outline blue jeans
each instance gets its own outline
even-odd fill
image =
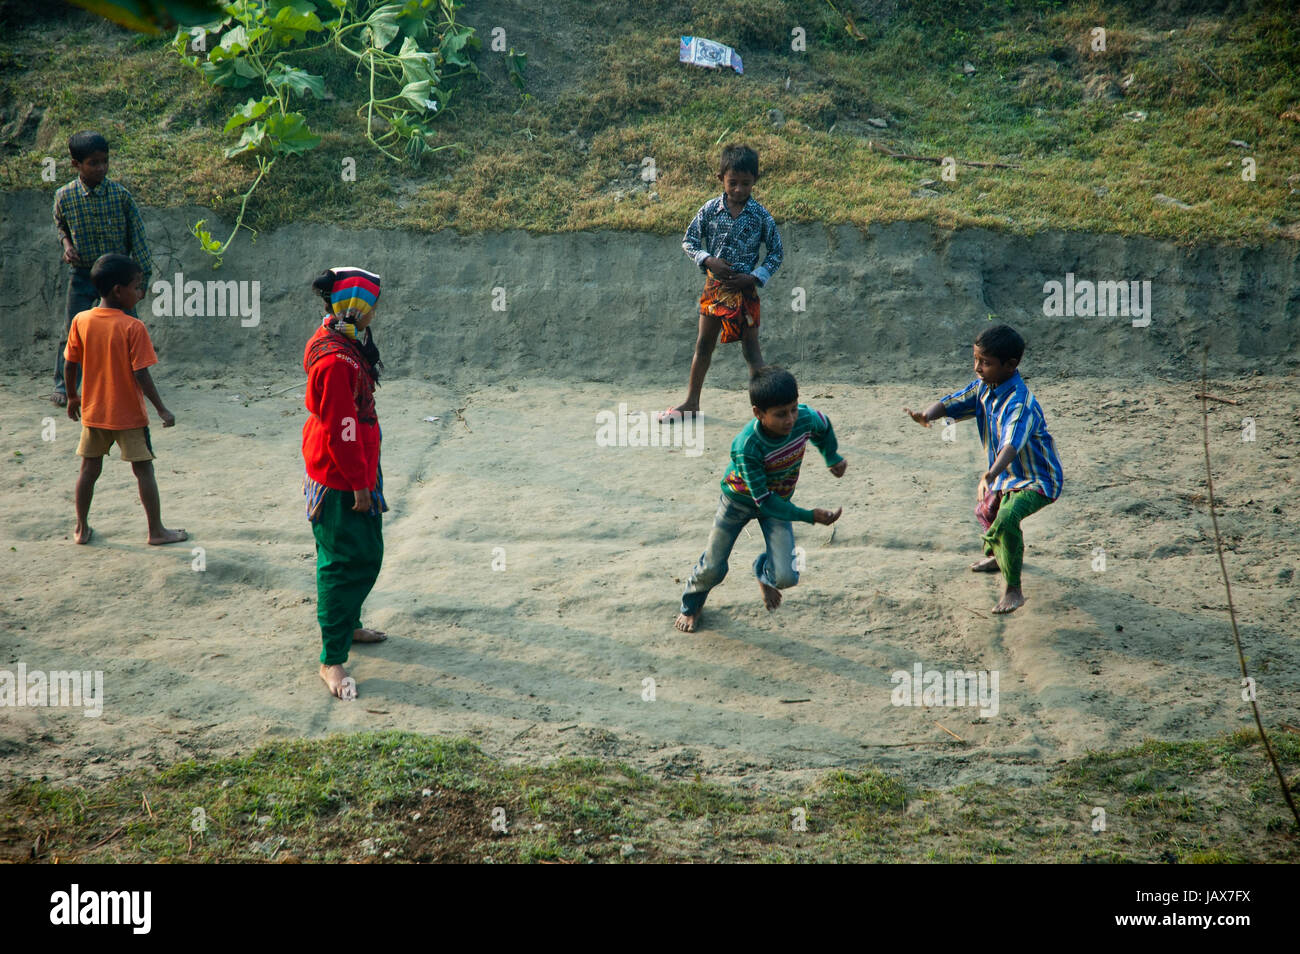
[[[708,544],[695,567],[682,596],[680,613],[693,616],[700,611],[711,589],[723,581],[728,571],[728,558],[740,533],[749,521],[757,519],[765,539],[767,549],[754,560],[753,569],[758,580],[777,589],[786,589],[797,584],[799,575],[794,565],[794,536],[790,521],[762,517],[753,502],[741,503],[722,493]]]
[[[66,394],[66,385],[64,379],[65,360],[64,355],[68,334],[73,318],[80,312],[96,307],[101,297],[90,279],[90,269],[72,267],[67,290],[64,326],[62,336],[58,346],[54,382],[54,392]],[[73,386],[79,388],[80,382],[74,381]]]

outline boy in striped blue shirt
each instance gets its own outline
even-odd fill
[[[1060,496],[1064,474],[1051,437],[1047,430],[1043,410],[1017,370],[1026,346],[1021,335],[1005,324],[983,330],[973,344],[975,380],[920,412],[904,409],[918,424],[928,427],[933,420],[948,417],[960,421],[974,416],[989,464],[978,485],[976,514],[985,530],[982,539],[985,558],[971,565],[972,572],[1001,572],[1006,582],[1004,595],[993,609],[994,614],[1009,614],[1026,602],[1021,587],[1024,542],[1019,523]]]

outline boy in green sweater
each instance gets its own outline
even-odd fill
[[[732,441],[730,464],[722,480],[722,493],[708,544],[686,585],[675,627],[684,632],[695,631],[707,594],[726,577],[729,555],[742,529],[750,520],[758,519],[767,547],[752,564],[767,610],[774,610],[781,604],[781,590],[797,584],[792,521],[830,525],[840,518],[843,509],[803,509],[790,502],[809,440],[819,449],[832,474],[839,479],[847,469],[847,461],[837,453],[837,439],[827,416],[798,402],[798,387],[793,375],[779,366],[766,366],[751,379],[749,391],[754,418]]]

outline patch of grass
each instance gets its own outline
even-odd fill
[[[498,861],[571,863],[593,861],[720,861],[1213,863],[1296,862],[1300,843],[1258,744],[1246,732],[1176,744],[1152,742],[1116,753],[1095,753],[1061,764],[1043,784],[1010,790],[981,783],[945,790],[914,790],[881,770],[829,772],[799,792],[744,789],[706,781],[659,781],[619,763],[588,759],[559,761],[545,767],[504,768],[466,741],[391,731],[267,745],[244,757],[177,764],[79,788],[30,781],[0,795],[0,857],[10,861],[193,862]],[[1280,732],[1279,757],[1291,776],[1300,768],[1300,747]],[[1105,809],[1105,829],[1094,830],[1097,806]]]

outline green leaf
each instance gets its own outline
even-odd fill
[[[313,134],[307,126],[305,118],[302,114],[295,112],[287,114],[273,115],[265,121],[266,136],[272,140],[271,149],[278,154],[292,154],[299,155],[318,147],[322,138]]]
[[[227,148],[224,152],[225,158],[231,158],[242,153],[256,150],[264,143],[266,136],[265,124],[261,122],[255,122],[245,128],[241,137],[235,146]]]
[[[313,4],[305,0],[298,0],[294,3],[283,7],[270,20],[272,33],[277,42],[284,45],[304,39],[307,32],[317,32],[325,29],[324,25],[317,15]]]
[[[215,254],[220,253],[222,248],[221,243],[212,239],[210,232],[201,228],[206,224],[206,220],[200,220],[191,227],[191,232],[199,241],[202,246],[207,252]]]
[[[396,4],[388,4],[374,10],[367,19],[368,26],[364,32],[368,35],[370,43],[374,47],[382,49],[395,39],[400,30],[397,20],[397,16],[400,10],[400,6]]]
[[[251,85],[258,75],[255,70],[241,58],[221,58],[211,57],[200,62],[199,67],[210,83],[216,86],[231,88],[242,88]]]
[[[324,99],[326,90],[323,77],[309,73],[297,68],[280,64],[267,76],[267,82],[274,88],[278,89],[286,86],[301,96],[310,93],[319,99]]]
[[[260,100],[249,99],[246,104],[233,114],[224,127],[223,132],[227,132],[260,118],[276,100],[268,95]]]
[[[433,81],[436,77],[436,64],[434,58],[434,54],[421,51],[417,43],[413,38],[407,37],[403,42],[398,58],[403,70],[404,80],[409,83],[425,80]]]
[[[507,64],[510,80],[521,92],[525,91],[525,80],[524,73],[526,65],[527,53],[516,53],[512,46],[507,55]]]
[[[464,68],[472,68],[473,65],[466,55],[466,48],[477,49],[481,43],[471,27],[457,27],[449,30],[443,37],[439,48],[439,52],[444,62]]]
[[[222,35],[218,48],[228,55],[236,55],[248,49],[250,40],[246,28],[242,25],[236,27]]]
[[[418,108],[420,112],[438,109],[438,103],[430,98],[431,84],[427,79],[417,82],[409,83],[404,87],[399,95]]]

